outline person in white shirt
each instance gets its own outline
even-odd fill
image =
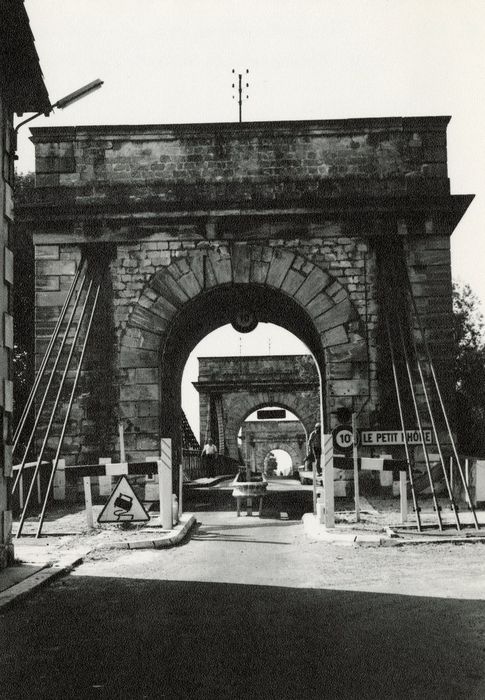
[[[215,476],[215,471],[217,455],[218,452],[217,447],[213,442],[212,438],[208,437],[207,441],[204,446],[201,453],[202,465],[205,469],[206,476],[211,477]]]

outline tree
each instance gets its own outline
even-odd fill
[[[267,457],[266,462],[265,472],[267,476],[273,476],[277,468],[278,464],[277,460],[274,455],[273,452],[270,452]]]
[[[480,302],[469,285],[453,285],[453,303],[455,334],[457,350],[455,360],[457,427],[458,448],[461,453],[472,455],[485,455],[485,321],[480,308]]]

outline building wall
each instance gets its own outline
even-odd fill
[[[360,184],[363,192],[386,193],[412,187],[413,179],[447,192],[446,118],[437,117],[432,121],[426,118],[349,120],[317,122],[268,122],[240,124],[202,124],[158,126],[101,127],[66,127],[57,129],[54,142],[48,129],[34,129],[37,146],[36,170],[39,186],[77,188],[82,184],[97,182],[97,190],[80,194],[85,201],[101,197],[102,185],[120,185],[118,195],[124,186],[140,185],[139,197],[149,196],[144,192],[147,182],[168,187],[164,194],[164,201],[192,201],[194,191],[200,197],[223,192],[226,202],[241,195],[239,188],[228,191],[227,183],[243,183],[242,188],[250,197],[255,190],[251,183],[257,186],[260,196],[264,195],[263,186],[272,197],[279,194],[288,199],[304,191],[323,191],[339,195],[344,188],[355,197],[356,179],[363,178]],[[277,185],[286,180],[285,189]],[[205,191],[202,183],[211,184]]]
[[[84,390],[75,405],[65,450],[68,460],[92,460],[101,449],[94,425],[112,425],[111,434],[104,437],[103,449],[117,453],[117,420],[126,421],[125,438],[128,458],[137,459],[156,451],[161,430],[176,433],[180,375],[189,352],[204,335],[232,319],[231,312],[247,302],[258,307],[258,319],[279,323],[303,339],[316,357],[323,381],[325,397],[324,418],[329,429],[336,423],[336,410],[343,405],[361,413],[363,426],[380,426],[386,418],[385,393],[379,367],[383,354],[382,326],[382,267],[386,262],[386,245],[402,246],[412,285],[439,371],[446,379],[452,358],[451,290],[449,236],[470,200],[450,195],[446,167],[446,118],[437,118],[278,123],[33,129],[37,158],[37,198],[22,214],[34,232],[37,252],[37,353],[45,346],[47,334],[53,327],[75,262],[83,249],[94,265],[105,257],[106,313],[102,326],[107,328],[114,350],[103,366],[103,382],[93,381],[92,368],[83,374]],[[94,399],[96,392],[111,396],[110,402]]]
[[[307,432],[312,430],[316,421],[320,420],[320,386],[318,373],[313,358],[309,355],[273,355],[269,356],[237,357],[199,357],[199,373],[196,387],[200,396],[200,440],[202,445],[206,438],[205,431],[207,422],[210,397],[220,397],[222,410],[226,448],[229,455],[234,458],[238,458],[237,443],[237,435],[248,415],[265,406],[278,406],[286,408],[298,417]],[[217,434],[213,436],[217,442]]]
[[[307,450],[307,436],[301,423],[297,421],[276,421],[263,420],[259,421],[248,421],[243,424],[242,439],[242,451],[250,466],[253,459],[256,470],[264,471],[264,462],[269,452],[278,449],[283,450],[289,454],[292,460],[293,471],[297,470],[298,466],[303,465]]]
[[[13,555],[11,540],[12,517],[10,499],[12,464],[11,444],[13,399],[12,364],[13,334],[12,303],[13,259],[9,246],[11,224],[13,217],[12,186],[13,182],[13,169],[12,116],[2,95],[0,93],[0,139],[1,149],[0,206],[1,210],[0,221],[0,426],[1,430],[0,439],[0,569],[8,564]]]

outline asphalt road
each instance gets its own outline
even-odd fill
[[[480,544],[374,549],[331,546],[307,540],[299,523],[242,517],[222,512],[198,515],[204,521],[188,542],[172,550],[97,553],[78,569],[0,616],[0,697],[10,700],[36,698],[357,698],[440,698],[485,698],[485,547]]]

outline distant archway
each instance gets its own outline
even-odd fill
[[[266,456],[263,463],[265,474],[272,476],[288,476],[292,474],[295,467],[294,462],[289,452],[283,449],[273,449]],[[273,470],[270,468],[271,457],[273,457],[276,464]]]

